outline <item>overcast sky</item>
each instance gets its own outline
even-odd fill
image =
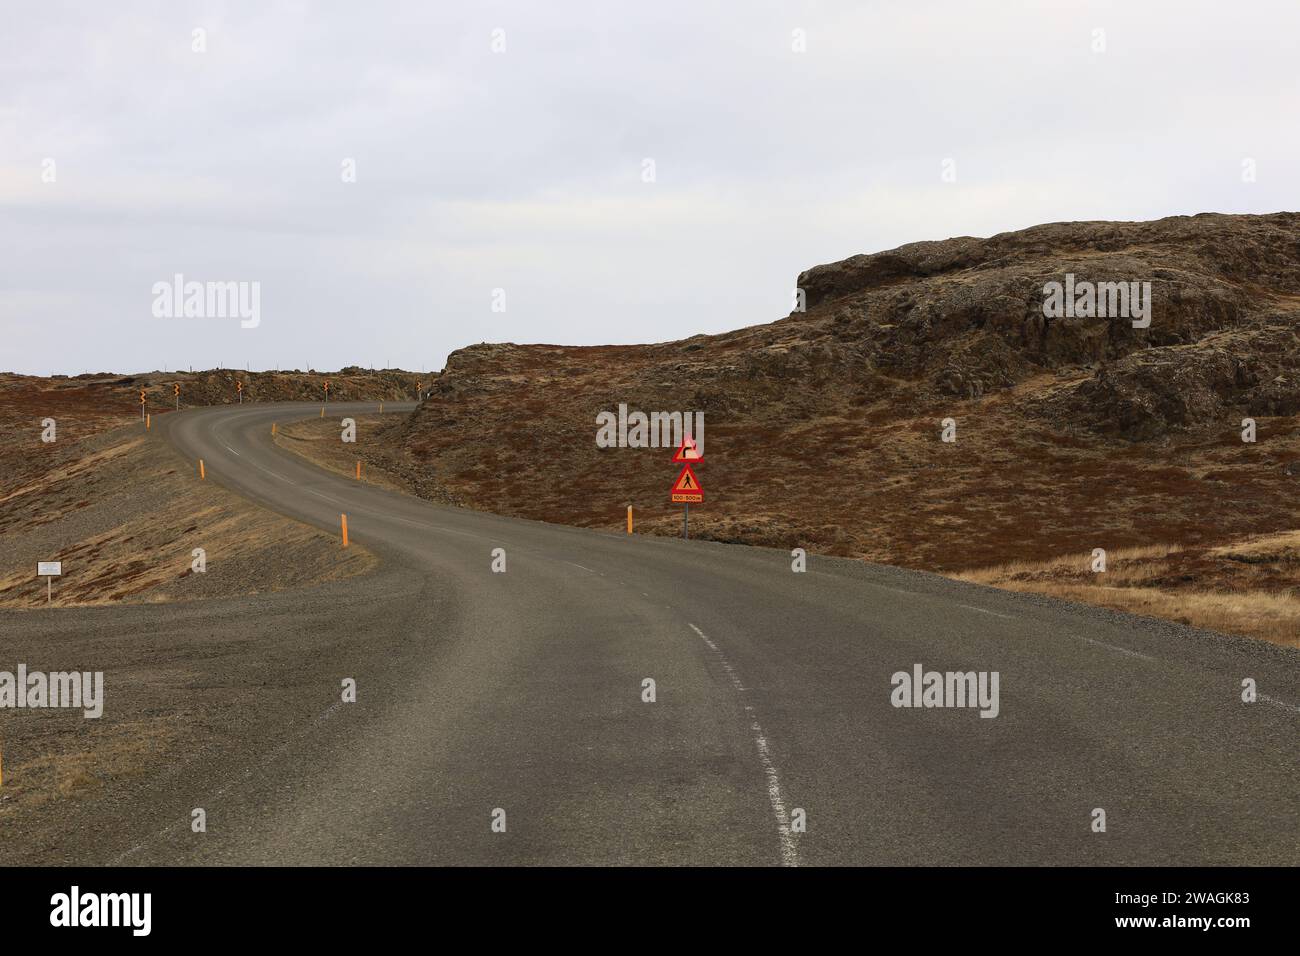
[[[775,320],[789,313],[796,275],[808,266],[917,240],[991,234],[1049,221],[1295,209],[1300,158],[1300,4],[1293,0],[761,2],[677,2],[64,3],[3,0],[0,61],[0,369],[39,373],[224,366],[336,368],[348,364],[440,369],[449,351],[481,340],[589,344],[667,340]],[[155,318],[153,285],[181,273],[188,281],[260,282],[260,325],[244,329],[237,318]],[[504,289],[505,312],[493,311],[493,289]],[[1255,182],[1243,182],[1243,161],[1254,160]],[[355,161],[355,182],[345,182],[345,160]]]

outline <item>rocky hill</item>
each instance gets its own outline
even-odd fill
[[[1071,398],[1076,415],[1052,406],[1049,413],[1103,432],[1143,439],[1207,423],[1233,409],[1258,415],[1290,415],[1300,409],[1296,313],[1300,298],[1300,214],[1257,216],[1202,215],[1142,223],[1057,223],[981,240],[967,238],[911,244],[892,251],[813,268],[799,277],[811,312],[830,313],[829,339],[862,346],[854,357],[875,370],[916,381],[932,393],[970,399],[1019,384],[1038,372],[1085,369],[1091,373]],[[1150,282],[1152,319],[1148,329],[1102,317],[1046,318],[1043,287],[1068,275],[1082,283]]]
[[[938,570],[955,570],[1111,547],[1181,546],[1295,527],[1300,477],[1300,213],[1262,216],[1199,215],[1148,222],[1057,223],[994,236],[916,243],[809,269],[797,278],[807,311],[726,334],[641,346],[476,345],[453,353],[430,396],[408,420],[385,427],[388,464],[407,471],[426,496],[502,513],[618,530],[629,502],[637,508],[639,532],[678,534],[681,507],[669,504],[669,450],[597,447],[597,414],[619,408],[706,413],[705,503],[692,509],[692,532],[715,539],[807,549]],[[1149,326],[1136,329],[1130,316],[1091,317],[1082,298],[1073,314],[1045,315],[1046,287],[1068,277],[1075,291],[1091,283],[1136,283],[1133,308],[1149,282]],[[1242,442],[1242,418],[1256,419],[1257,442]],[[941,442],[941,421],[954,419],[956,442]],[[1113,286],[1101,301],[1117,307]]]

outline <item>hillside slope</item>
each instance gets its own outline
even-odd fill
[[[768,325],[655,345],[591,347],[480,345],[456,351],[419,412],[387,434],[449,499],[477,508],[584,525],[618,528],[629,502],[644,516],[641,525],[675,533],[679,509],[669,506],[667,490],[675,471],[663,450],[596,447],[596,415],[626,402],[630,409],[706,412],[707,463],[699,470],[708,498],[693,514],[697,533],[719,539],[804,547],[908,565],[946,569],[1073,551],[1094,542],[1127,545],[1281,528],[1294,518],[1296,413],[1300,410],[1300,213],[1263,216],[1200,215],[1143,223],[1059,223],[986,238],[919,243],[808,270],[799,277],[809,309]],[[1043,318],[1043,285],[1069,272],[1081,280],[1151,281],[1154,319],[1146,330],[1123,320]],[[1258,443],[1241,442],[1241,418],[1258,419]],[[957,443],[940,442],[940,420],[957,420]]]
[[[1058,223],[995,236],[919,243],[809,269],[799,277],[808,311],[725,334],[640,346],[477,345],[454,352],[429,397],[406,422],[376,426],[373,458],[427,497],[506,514],[616,530],[634,504],[639,532],[679,534],[682,514],[667,495],[676,470],[666,449],[597,447],[597,414],[617,410],[706,412],[706,463],[699,468],[706,503],[691,508],[692,534],[724,541],[787,547],[948,572],[1155,546],[1195,552],[1245,537],[1300,528],[1300,213],[1263,216],[1198,215],[1143,223]],[[1069,275],[1082,282],[1150,282],[1151,322],[1144,330],[1127,318],[1045,318],[1044,287]],[[1299,595],[1300,567],[1284,548],[1268,586]],[[1242,418],[1256,419],[1257,442],[1242,442]],[[957,424],[954,444],[939,440],[946,417]],[[1210,575],[1190,585],[1212,587],[1234,575]]]
[[[187,600],[296,587],[363,572],[374,566],[374,559],[358,547],[342,553],[332,537],[256,507],[212,482],[198,481],[194,462],[181,461],[157,435],[158,418],[175,408],[174,383],[181,386],[181,408],[239,401],[235,382],[242,382],[245,402],[320,399],[328,378],[332,399],[411,399],[419,382],[411,372],[346,369],[337,373],[210,371],[187,373],[37,377],[0,373],[0,425],[8,436],[0,451],[0,607],[40,607],[46,602],[46,584],[35,575],[37,561],[60,560],[65,572],[54,588],[55,605]],[[196,546],[205,549],[210,565],[203,574],[191,574],[191,554]],[[147,430],[139,415],[139,390],[144,390],[153,429]],[[53,419],[52,441],[43,441],[44,422]]]

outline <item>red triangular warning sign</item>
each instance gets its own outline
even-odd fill
[[[702,462],[702,455],[698,450],[692,436],[686,435],[683,439],[682,443],[677,450],[672,460],[675,463],[697,463]]]
[[[696,475],[688,463],[683,468],[673,485],[670,492],[670,500],[675,503],[698,503],[703,501],[703,490]]]

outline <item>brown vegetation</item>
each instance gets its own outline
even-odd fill
[[[363,548],[340,549],[329,535],[256,507],[211,482],[201,483],[160,438],[126,410],[145,387],[151,414],[167,413],[156,404],[171,378],[154,374],[46,379],[0,375],[0,425],[8,435],[0,459],[0,533],[6,545],[0,553],[0,607],[31,607],[46,604],[46,582],[35,574],[37,560],[63,561],[63,576],[53,583],[54,605],[178,600],[251,593],[293,587],[363,572],[373,565],[373,557]],[[220,371],[182,377],[184,402],[205,398],[228,403],[226,379],[246,381],[245,398],[302,399],[321,386],[325,376],[284,373],[239,373]],[[416,377],[406,372],[347,372],[330,375],[332,397],[403,399]],[[200,575],[190,571],[194,547],[206,551],[207,571]],[[40,439],[44,418],[57,421],[56,441],[47,443]]]
[[[671,449],[597,448],[597,413],[618,409],[706,412],[705,504],[691,508],[692,531],[700,537],[841,555],[949,573],[1089,551],[1173,544],[1189,552],[1300,527],[1300,213],[1263,216],[1200,215],[1143,223],[1061,223],[980,239],[920,243],[809,270],[799,277],[809,309],[773,323],[724,334],[644,346],[477,345],[452,354],[431,395],[407,421],[385,425],[383,464],[426,497],[490,511],[584,526],[618,529],[632,503],[640,533],[679,534],[681,508],[668,503]],[[1046,319],[1042,287],[1069,272],[1082,281],[1151,281],[1154,312],[1149,330],[1115,318]],[[1266,585],[1269,594],[1293,593],[1300,581],[1284,563]],[[944,417],[957,421],[957,443],[939,441]],[[1257,420],[1258,442],[1240,439],[1245,416]],[[1218,617],[1226,630],[1249,632],[1249,626]]]

